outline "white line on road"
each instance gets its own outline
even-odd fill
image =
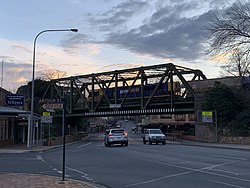
[[[175,165],[170,163],[157,161],[148,160],[146,161],[150,161],[154,163],[163,164],[165,165],[174,167],[183,169],[190,170],[187,172],[191,173],[189,172],[198,172],[208,174],[219,177],[222,177],[234,180],[245,182],[250,182],[250,179],[246,179],[234,177],[226,175],[221,174],[208,171],[204,171],[206,170],[210,170],[210,167],[206,167],[199,169],[195,169],[191,168],[178,165]],[[227,163],[223,163],[218,165],[217,166],[225,165]],[[229,163],[233,163],[231,162],[233,161],[229,162]],[[234,162],[236,162],[235,160]],[[166,178],[168,178],[167,176]]]
[[[76,172],[80,174],[84,174],[82,175],[86,176],[89,174],[83,172],[76,169],[71,168],[67,167],[65,168],[68,169],[72,171]]]
[[[210,169],[217,172],[230,173],[228,174],[239,175],[241,174],[235,172],[222,170],[216,169]]]
[[[66,167],[66,169],[73,171],[82,175],[82,178],[86,179],[93,182],[95,181],[93,179],[88,177],[88,174],[83,172],[76,169],[70,168],[71,167]]]
[[[78,149],[89,145],[93,143],[91,142],[88,143],[77,147]]]
[[[224,182],[217,181],[213,180],[207,180],[207,181],[220,184],[225,185],[232,187],[241,188],[247,188],[245,187],[240,186],[232,184],[231,184]]]
[[[214,168],[223,166],[229,164],[237,162],[238,161],[231,161],[227,162],[215,165],[212,165],[206,169],[210,169],[210,170]]]
[[[192,173],[192,171],[188,171],[186,172],[175,174],[170,175],[158,178],[157,178],[150,180],[142,182],[140,182],[128,185],[125,185],[125,187],[128,187],[140,185],[150,183],[164,179],[165,179],[178,176],[185,175],[191,173]]]
[[[217,157],[224,158],[238,160],[248,160],[245,158],[241,158],[229,156],[217,155],[212,155],[210,156]]]
[[[44,161],[43,157],[41,155],[37,155],[37,160],[39,160]]]

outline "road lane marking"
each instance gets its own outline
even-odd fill
[[[91,142],[88,143],[77,147],[77,149],[80,149],[81,148],[89,145],[93,143]]]
[[[73,171],[82,175],[81,177],[90,181],[95,182],[93,179],[88,177],[88,174],[83,172],[76,169],[70,168],[71,167],[66,167],[66,169]]]
[[[212,155],[210,156],[217,157],[224,158],[238,160],[248,160],[245,158],[241,158],[229,156],[217,155]]]
[[[230,162],[221,163],[216,165],[212,165],[209,167],[207,168],[210,170],[214,168],[222,166],[233,163],[238,162],[236,161],[228,161]]]
[[[145,184],[150,183],[164,179],[170,178],[173,177],[185,175],[194,172],[192,171],[188,171],[186,172],[175,174],[170,175],[158,178],[157,178],[150,180],[145,181],[132,184],[126,185],[125,186],[125,187],[129,187]]]
[[[213,175],[218,177],[218,176],[230,179],[235,180],[246,182],[250,182],[250,179],[245,179],[236,177],[228,176],[230,175],[225,175],[221,174],[208,171],[204,171],[207,170],[209,170],[209,167],[205,167],[200,169],[195,169],[191,168],[178,165],[176,165],[164,162],[157,161],[147,160],[148,161],[155,162],[153,163],[163,164],[165,165],[174,167],[188,170],[195,172],[197,172]]]
[[[41,155],[37,155],[37,160],[40,160],[44,162],[44,160],[42,156]]]
[[[224,185],[232,187],[241,188],[247,188],[245,187],[240,186],[232,184],[231,184],[224,182],[212,180],[207,180],[207,181],[215,183]]]
[[[83,174],[84,176],[88,176],[88,174],[83,172],[76,169],[70,168],[71,167],[66,167],[66,169],[68,169],[72,171],[76,172],[80,174]]]
[[[237,175],[241,175],[239,173],[228,171],[216,169],[210,169],[217,172],[229,173],[230,174]]]

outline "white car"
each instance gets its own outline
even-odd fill
[[[143,137],[143,144],[147,144],[145,143],[149,142],[149,144],[156,143],[156,144],[161,143],[164,145],[166,144],[166,137],[162,132],[160,129],[148,129],[147,128],[146,133]]]
[[[113,129],[107,129],[105,132],[104,145],[109,147],[110,146],[114,144],[121,144],[123,147],[123,145],[128,146],[128,136],[127,132],[123,131],[125,130],[121,128],[117,128]]]

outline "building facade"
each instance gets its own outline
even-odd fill
[[[170,134],[174,134],[181,135],[184,137],[196,140],[205,141],[212,141],[210,142],[217,141],[213,134],[215,133],[208,133],[207,129],[202,129],[200,125],[197,124],[197,120],[196,116],[198,111],[202,110],[201,106],[202,102],[202,97],[204,93],[207,89],[211,87],[217,82],[232,87],[245,89],[246,97],[250,97],[250,77],[224,77],[222,78],[190,81],[188,82],[198,96],[200,100],[196,100],[196,113],[190,114],[169,114],[155,115],[151,115],[146,118],[147,120],[143,122],[144,127],[160,127],[165,133]],[[212,134],[208,136],[207,134]],[[204,138],[206,140],[201,140]]]
[[[6,146],[12,144],[22,143],[26,143],[27,141],[28,127],[28,119],[30,112],[28,111],[18,109],[9,107],[8,108],[6,100],[7,96],[12,95],[12,93],[2,88],[0,88],[0,147]]]

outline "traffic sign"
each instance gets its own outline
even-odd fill
[[[43,112],[43,116],[50,116],[50,112]]]
[[[51,109],[56,110],[62,110],[63,108],[63,103],[46,103],[42,105],[42,108],[47,110]]]
[[[213,122],[213,115],[212,111],[202,111],[202,122],[208,122],[206,123]]]
[[[39,103],[43,104],[42,103],[44,104],[45,103],[63,103],[63,99],[59,98],[53,98],[51,99],[41,99],[40,98]]]
[[[8,95],[7,98],[7,105],[10,106],[23,106],[24,104],[24,95],[16,94],[11,94],[13,95]]]
[[[42,108],[46,110],[62,110],[63,108],[63,99],[59,98],[54,98],[52,99],[40,99],[39,101],[41,105],[42,103]]]
[[[53,120],[52,116],[41,116],[41,123],[52,123],[52,118]]]

